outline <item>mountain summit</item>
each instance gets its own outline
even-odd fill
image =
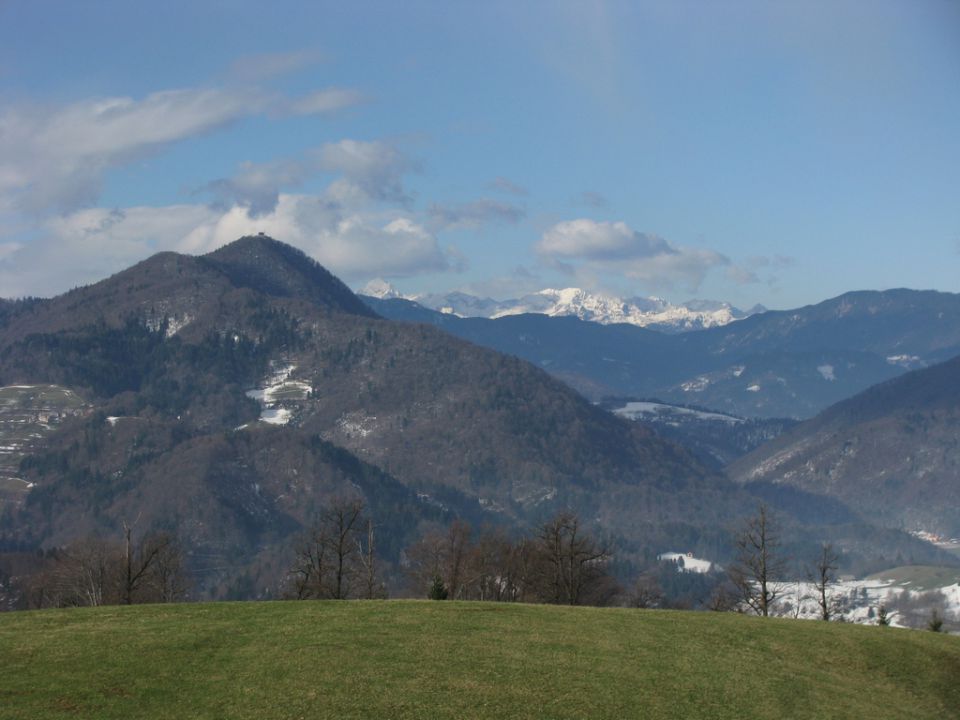
[[[274,296],[304,299],[321,306],[352,314],[370,316],[374,314],[344,283],[300,250],[261,234],[254,236],[245,236],[204,256],[226,275],[235,286],[248,288]]]

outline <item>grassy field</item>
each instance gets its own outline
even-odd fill
[[[376,602],[223,603],[0,614],[0,718],[668,718],[941,718],[960,716],[960,638],[924,632],[719,614],[442,602],[390,601]]]
[[[869,576],[867,580],[891,580],[898,585],[903,585],[913,590],[933,590],[960,582],[960,571],[956,568],[937,566],[918,566],[905,566],[894,568]]]

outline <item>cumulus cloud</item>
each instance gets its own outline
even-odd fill
[[[156,92],[138,100],[128,97],[85,100],[57,108],[15,104],[0,113],[0,196],[21,211],[40,213],[51,210],[68,211],[94,203],[100,194],[105,173],[111,169],[125,165],[165,145],[214,130],[246,116],[275,111],[278,107],[287,113],[327,112],[357,101],[359,97],[349,91],[336,89],[324,91],[298,99],[277,98],[257,88],[237,89],[185,89]]]
[[[244,162],[232,176],[214,180],[198,190],[199,194],[210,193],[214,199],[213,206],[224,209],[236,204],[247,209],[251,217],[260,217],[275,210],[281,191],[296,189],[313,176],[327,171],[343,175],[327,188],[325,195],[329,202],[344,208],[364,208],[375,202],[395,202],[408,206],[410,199],[403,186],[403,173],[415,166],[401,151],[388,143],[343,140],[306,151],[299,156],[260,163]]]
[[[273,212],[277,205],[281,189],[289,189],[298,187],[315,172],[310,163],[300,159],[288,159],[262,163],[244,162],[233,176],[215,180],[207,184],[202,190],[211,193],[215,199],[214,206],[224,209],[236,204],[246,208],[251,217],[258,217]]]
[[[547,265],[564,272],[586,278],[593,282],[602,275],[618,275],[641,283],[651,288],[667,289],[680,285],[691,291],[697,290],[710,270],[717,267],[730,265],[730,259],[712,250],[675,246],[659,236],[638,232],[623,222],[597,222],[586,218],[557,223],[546,231],[536,246],[537,253]]]
[[[453,205],[433,204],[428,211],[432,221],[439,229],[451,230],[456,229],[475,229],[490,224],[515,224],[521,221],[525,215],[525,210],[515,205],[496,200],[484,198],[471,202]]]
[[[388,278],[462,269],[462,260],[455,248],[442,248],[435,235],[413,218],[401,213],[343,211],[342,207],[321,195],[280,194],[273,210],[254,217],[241,205],[222,208],[200,204],[183,204],[158,207],[135,207],[123,209],[89,208],[50,218],[41,225],[35,239],[29,244],[6,243],[0,247],[0,284],[2,296],[49,295],[62,292],[76,285],[97,281],[163,249],[196,254],[208,252],[245,235],[263,232],[300,248],[336,274],[349,280],[379,275]]]
[[[343,177],[331,186],[329,192],[333,198],[346,203],[354,202],[365,197],[372,200],[391,202],[409,206],[413,199],[406,191],[402,182],[402,175],[416,168],[415,164],[394,146],[382,141],[360,141],[347,139],[336,143],[326,144],[318,150],[317,167],[325,171],[341,173]]]
[[[578,219],[558,223],[547,230],[537,245],[537,251],[546,257],[579,258],[594,260],[616,260],[649,257],[661,254],[674,254],[678,252],[660,237],[638,232],[632,229],[625,222],[599,222],[588,219]]]

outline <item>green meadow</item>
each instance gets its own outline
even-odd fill
[[[960,716],[960,638],[926,632],[710,613],[423,601],[220,603],[117,607],[0,614],[0,718],[545,718],[870,718],[943,718]]]

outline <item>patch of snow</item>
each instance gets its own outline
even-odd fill
[[[836,379],[833,366],[829,364],[824,364],[817,367],[817,370],[823,378],[824,380],[831,381],[835,381]]]
[[[261,421],[276,425],[288,425],[293,414],[290,409],[281,405],[286,402],[302,400],[306,399],[312,390],[311,384],[302,381],[289,379],[296,367],[292,363],[276,369],[265,381],[263,386],[246,391],[247,397],[256,400],[261,406]]]
[[[705,376],[699,376],[693,380],[682,383],[680,387],[685,392],[702,392],[710,384],[710,380]]]
[[[926,363],[918,356],[905,354],[887,356],[885,361],[889,364],[899,366],[909,370],[925,367]]]
[[[690,553],[667,552],[659,555],[657,560],[678,563],[682,561],[682,572],[705,573],[710,572],[714,565],[711,561],[695,557]]]
[[[721,413],[702,411],[661,403],[641,401],[627,402],[623,407],[612,410],[616,414],[631,420],[644,419],[667,419],[671,416],[682,415],[691,416],[704,420],[711,420],[734,424],[743,423],[743,419]]]
[[[261,410],[260,421],[275,425],[286,425],[290,423],[291,413],[290,409],[279,407],[268,407]]]
[[[750,385],[745,389],[749,392],[759,392],[761,388],[759,384],[754,383]]]
[[[878,611],[881,605],[887,609],[890,626],[908,627],[909,618],[898,608],[928,604],[944,613],[946,620],[960,620],[960,583],[926,591],[912,590],[906,587],[909,583],[899,583],[886,579],[868,579],[832,582],[827,589],[827,598],[832,607],[835,618],[860,624],[876,624]],[[802,581],[779,583],[777,589],[782,595],[773,608],[773,614],[804,619],[820,619],[817,589],[814,583]],[[913,623],[916,628],[916,616]]]

